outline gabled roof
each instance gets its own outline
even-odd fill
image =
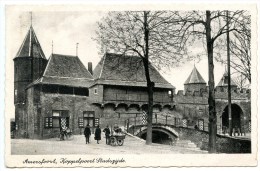
[[[28,32],[27,33],[25,38],[21,46],[20,47],[19,51],[17,53],[15,58],[22,57],[28,57],[41,58],[46,59],[45,55],[44,55],[43,51],[39,42],[32,26],[31,26]]]
[[[226,70],[222,77],[217,86],[228,86],[227,80],[226,82],[225,84],[225,79],[229,79],[227,78],[228,76],[228,74]],[[238,86],[236,84],[232,79],[231,77],[230,83],[231,81],[231,86]]]
[[[191,73],[188,78],[185,82],[184,84],[206,84],[205,80],[203,78],[200,74],[194,64],[194,67]]]
[[[95,68],[93,74],[93,76],[96,82],[96,84],[119,85],[128,86],[139,86],[143,87],[147,86],[145,74],[143,65],[142,60],[140,57],[136,56],[130,56],[117,54],[107,53],[104,56]],[[175,88],[170,83],[166,81],[154,67],[150,64],[149,67],[150,76],[151,80],[155,83],[155,87],[160,88]]]
[[[43,77],[42,77],[34,82],[33,85],[36,84],[50,84],[63,85],[77,87],[88,87],[93,84],[94,80],[92,76],[77,56],[73,56],[56,54],[52,54],[48,61],[48,63],[44,72]]]

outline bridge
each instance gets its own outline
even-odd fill
[[[170,144],[171,142],[174,144],[185,141],[188,141],[194,143],[199,149],[204,150],[208,150],[208,139],[209,135],[207,131],[206,131],[195,129],[179,126],[167,124],[154,123],[152,126],[153,140],[154,143]],[[217,152],[224,153],[251,153],[251,140],[244,137],[237,136],[235,137],[231,137],[217,134]],[[147,125],[141,124],[137,125],[137,124],[129,126],[130,127],[126,128],[127,132],[131,134],[140,138],[145,139],[146,137],[147,129]]]

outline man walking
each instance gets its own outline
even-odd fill
[[[88,123],[87,126],[85,128],[84,133],[86,140],[86,144],[90,143],[89,142],[89,138],[91,134],[91,131]]]
[[[107,145],[109,145],[109,140],[110,130],[108,124],[107,127],[102,131],[105,132],[106,142]]]

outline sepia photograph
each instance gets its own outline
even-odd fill
[[[257,36],[257,12],[256,4],[226,6],[222,4],[201,6],[197,5],[133,5],[66,5],[5,5],[5,12],[5,162],[7,167],[141,167],[194,166],[256,166],[257,162],[257,58],[255,41]],[[198,161],[184,162],[195,157]],[[166,159],[161,162],[158,157]],[[238,162],[243,160],[248,162]]]

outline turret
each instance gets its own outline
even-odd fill
[[[26,87],[35,80],[42,76],[46,66],[47,60],[43,52],[32,26],[31,26],[19,50],[13,60],[14,60],[14,93],[15,115],[15,121],[18,127],[18,137],[22,136],[27,134],[21,131],[26,129],[26,121],[24,120],[26,112],[25,110],[26,102]]]
[[[228,74],[226,70],[222,77],[217,86],[216,87],[216,91],[223,92],[227,92],[228,88]],[[231,77],[231,91],[233,91],[237,90],[237,86],[236,84],[232,79]]]
[[[186,92],[191,92],[189,93],[193,94],[193,92],[201,92],[199,93],[206,91],[206,83],[205,81],[200,74],[194,64],[194,67],[191,73],[188,78],[185,82],[184,85],[184,90],[186,95]]]
[[[37,79],[42,75],[47,63],[47,60],[43,52],[32,26],[31,26],[18,52],[13,60],[14,60],[14,91],[15,95],[14,98],[14,102],[15,104],[20,103],[25,103],[25,90],[26,86],[31,83]]]

